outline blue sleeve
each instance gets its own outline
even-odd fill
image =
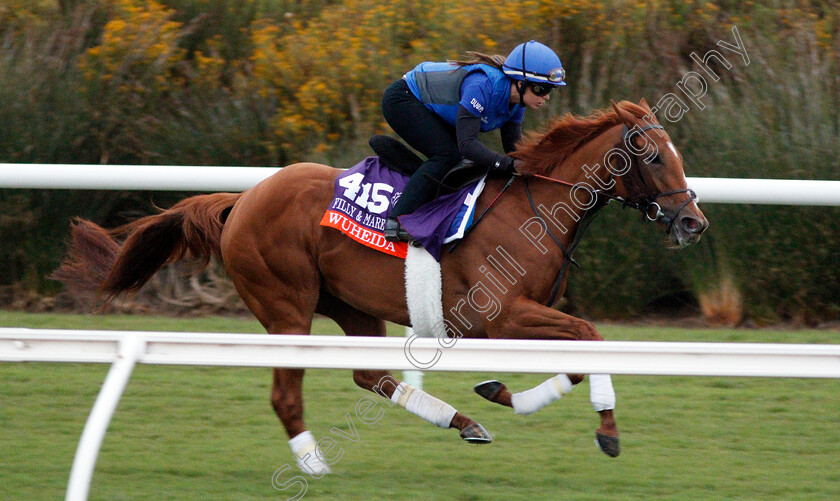
[[[461,99],[459,105],[475,116],[480,117],[484,115],[488,108],[491,102],[492,92],[492,83],[487,75],[480,71],[475,71],[467,76],[463,81],[461,85]]]
[[[521,124],[522,121],[524,116],[525,108],[523,107],[518,107],[520,108],[516,111],[514,113],[511,117],[509,121],[510,122],[517,123]]]

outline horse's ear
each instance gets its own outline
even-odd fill
[[[625,110],[621,105],[626,102],[624,101],[617,104],[611,99],[611,103],[614,109],[618,116],[628,127],[632,128],[637,122],[637,118],[631,113]]]
[[[644,118],[647,122],[654,124],[659,124],[658,120],[654,113],[649,106],[645,99],[641,98],[639,105],[642,108],[646,111]]]

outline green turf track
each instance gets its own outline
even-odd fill
[[[479,421],[496,437],[493,444],[479,447],[462,442],[454,430],[441,430],[383,402],[384,417],[370,426],[353,417],[356,403],[369,394],[355,387],[348,370],[309,370],[305,383],[307,425],[318,437],[333,436],[344,453],[331,476],[308,480],[305,500],[357,500],[727,499],[840,499],[840,380],[808,380],[614,376],[613,381],[618,396],[617,417],[622,436],[623,453],[616,460],[606,457],[592,445],[598,419],[589,403],[587,382],[560,401],[531,416],[514,416],[511,410],[487,403],[471,392],[472,384],[492,377],[505,380],[515,392],[541,382],[546,376],[473,373],[426,373],[424,388]],[[113,419],[96,466],[90,498],[111,500],[288,499],[298,490],[279,491],[272,486],[272,473],[292,461],[283,431],[268,403],[270,376],[269,369],[154,366],[138,365]],[[102,365],[26,363],[0,363],[0,500],[62,499],[81,429],[109,367]],[[255,321],[216,318],[187,320],[143,317],[94,317],[0,313],[0,325],[45,328],[262,332]],[[702,330],[598,325],[606,338],[614,340],[840,343],[840,333],[833,331]],[[354,442],[331,431],[333,426],[349,434],[348,412],[360,437]],[[316,331],[335,334],[334,324],[319,320]],[[286,481],[299,473],[287,469],[278,481]]]

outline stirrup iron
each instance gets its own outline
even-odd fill
[[[413,238],[407,231],[403,229],[398,220],[395,218],[387,217],[383,233],[383,235],[387,242],[413,242]]]

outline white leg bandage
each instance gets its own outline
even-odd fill
[[[452,419],[457,412],[452,406],[430,395],[425,392],[403,382],[401,382],[392,395],[391,400],[404,408],[409,412],[420,417],[425,420],[442,428],[449,428]]]
[[[315,478],[319,478],[327,473],[331,473],[329,466],[323,461],[322,456],[312,433],[307,430],[294,437],[288,442],[296,459],[298,467],[305,473],[309,474]]]
[[[590,399],[595,410],[599,412],[605,410],[611,410],[615,408],[616,400],[615,392],[612,384],[610,375],[606,374],[593,374],[589,376],[590,380]]]
[[[552,402],[561,398],[564,394],[568,393],[572,390],[573,386],[567,375],[561,374],[547,380],[536,387],[519,393],[512,394],[511,401],[515,413],[525,415],[533,413]]]

